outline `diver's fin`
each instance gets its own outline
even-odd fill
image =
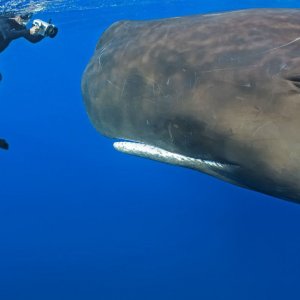
[[[9,144],[5,141],[7,140],[1,139],[0,140],[0,148],[6,150],[10,149],[9,148]]]

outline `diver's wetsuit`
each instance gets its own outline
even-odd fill
[[[27,27],[18,23],[13,19],[8,17],[1,17],[0,15],[0,52],[1,52],[6,49],[6,48],[10,43],[13,40],[23,37],[32,43],[36,43],[40,41],[45,37],[41,35],[31,35],[29,29],[25,28]]]
[[[21,37],[23,37],[32,43],[36,43],[40,41],[45,37],[41,35],[31,35],[29,29],[25,28],[27,27],[23,25],[21,25],[14,20],[14,19],[7,17],[0,16],[0,52],[4,51],[8,46],[10,42]],[[5,139],[0,139],[0,148],[6,150],[10,147],[9,146]],[[0,72],[0,81],[2,80],[2,76]]]

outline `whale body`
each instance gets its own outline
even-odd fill
[[[124,152],[194,169],[240,186],[294,202],[300,202],[300,9],[254,9],[215,14],[200,15],[148,21],[121,21],[114,24],[103,33],[82,77],[82,93],[88,114],[95,127],[104,135],[122,141],[115,143],[115,148]]]

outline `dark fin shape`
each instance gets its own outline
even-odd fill
[[[9,144],[5,141],[7,140],[1,139],[0,140],[0,148],[6,150],[10,149],[9,148]]]

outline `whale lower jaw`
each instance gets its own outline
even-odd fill
[[[184,167],[194,169],[219,178],[228,181],[228,179],[223,178],[222,174],[230,172],[236,167],[229,164],[223,164],[218,162],[207,160],[198,159],[167,151],[163,149],[153,146],[141,143],[125,141],[115,142],[113,145],[115,149],[121,152],[128,154],[150,159],[170,164]]]

